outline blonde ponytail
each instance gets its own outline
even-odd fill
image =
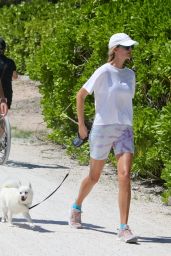
[[[107,62],[110,62],[114,60],[115,56],[114,48],[116,47],[113,47],[109,49],[108,54],[108,58]]]

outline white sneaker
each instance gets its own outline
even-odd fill
[[[137,243],[138,239],[138,237],[134,235],[133,234],[130,229],[128,225],[124,228],[126,229],[120,229],[118,233],[118,236],[119,240],[123,241],[127,243]]]
[[[81,219],[81,211],[77,209],[72,208],[70,213],[69,222],[68,222],[70,226],[77,229],[82,228]]]

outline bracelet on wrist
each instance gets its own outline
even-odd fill
[[[7,103],[7,98],[0,98],[0,103]]]

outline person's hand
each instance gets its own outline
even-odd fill
[[[83,125],[79,125],[79,128],[77,136],[76,136],[72,142],[72,144],[76,147],[80,147],[81,145],[87,141],[88,137],[88,130],[86,126],[84,125],[86,124],[81,124]]]
[[[6,116],[8,111],[8,108],[7,103],[3,102],[1,102],[0,105],[0,113],[2,116]]]
[[[82,139],[84,139],[88,137],[88,130],[86,126],[85,125],[84,123],[83,125],[79,125],[79,131],[78,129],[81,140]]]

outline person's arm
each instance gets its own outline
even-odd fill
[[[76,98],[77,111],[78,121],[79,134],[82,139],[86,138],[88,135],[88,131],[86,125],[85,127],[84,112],[84,105],[85,99],[88,94],[88,92],[83,88],[81,88],[78,92]]]
[[[12,80],[16,80],[18,77],[17,70],[16,72],[17,68],[15,63],[11,58],[11,67],[13,71],[12,76]]]
[[[5,97],[4,98],[4,94],[1,81],[0,82],[0,114],[4,116],[7,114],[8,110],[7,101]]]
[[[12,79],[15,80],[18,78],[18,75],[16,71],[13,71]]]

